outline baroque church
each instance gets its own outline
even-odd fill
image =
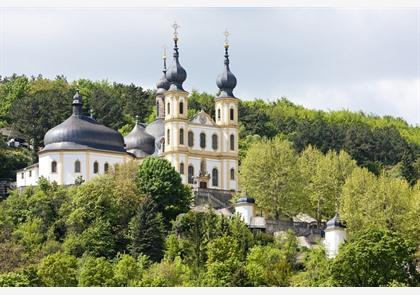
[[[137,119],[132,131],[125,138],[117,131],[100,124],[93,117],[82,114],[82,97],[78,90],[72,101],[73,113],[69,118],[46,133],[44,139],[44,147],[39,153],[39,162],[17,172],[16,186],[20,188],[37,184],[40,176],[61,185],[72,185],[79,179],[88,180],[107,171],[113,165],[135,160],[141,162],[145,157],[156,156],[167,159],[181,175],[183,183],[191,185],[195,188],[217,191],[230,195],[238,190],[237,176],[238,166],[238,100],[232,92],[238,82],[229,67],[229,45],[226,32],[224,63],[224,70],[217,78],[216,82],[220,93],[215,100],[215,120],[202,110],[192,118],[188,119],[188,92],[182,87],[188,75],[180,63],[178,41],[178,25],[174,24],[174,36],[173,65],[166,70],[166,56],[164,56],[163,76],[157,84],[156,99],[157,116],[155,121],[149,124],[140,123]]]
[[[164,55],[163,75],[157,84],[156,97],[156,120],[149,124],[139,123],[137,117],[134,127],[128,135],[124,137],[117,131],[100,124],[92,117],[82,113],[82,97],[78,90],[74,96],[72,104],[72,115],[63,122],[48,131],[44,137],[44,147],[40,150],[38,163],[17,171],[16,186],[19,190],[29,186],[36,186],[41,176],[60,185],[73,185],[81,179],[88,180],[105,173],[114,165],[132,161],[140,162],[147,157],[155,156],[167,159],[180,174],[183,183],[191,185],[195,194],[195,209],[204,204],[220,210],[221,214],[230,216],[235,212],[239,214],[249,228],[274,233],[280,233],[292,228],[304,246],[309,247],[322,237],[329,258],[338,254],[339,245],[345,241],[346,233],[343,225],[337,215],[319,228],[316,221],[294,219],[290,221],[269,220],[262,213],[258,214],[254,199],[247,196],[240,197],[232,207],[230,200],[233,194],[240,191],[238,185],[238,109],[239,99],[235,97],[233,91],[238,81],[229,68],[229,44],[227,40],[227,31],[224,47],[224,71],[215,79],[220,93],[215,100],[215,119],[203,111],[188,119],[188,92],[182,87],[188,75],[179,60],[178,35],[177,30],[178,26],[174,24],[174,40],[173,64],[167,71],[166,66],[166,55]]]

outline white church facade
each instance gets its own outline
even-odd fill
[[[225,52],[224,70],[217,78],[216,82],[220,94],[215,100],[215,119],[203,111],[188,119],[188,92],[182,88],[187,76],[185,69],[179,63],[178,33],[175,26],[174,42],[173,65],[166,71],[166,56],[164,56],[163,76],[157,84],[156,99],[157,119],[148,125],[137,121],[132,131],[125,138],[117,131],[100,124],[92,117],[82,113],[82,97],[78,90],[74,97],[72,105],[73,113],[68,119],[48,131],[44,137],[44,146],[39,153],[39,162],[18,171],[16,184],[18,188],[37,185],[39,178],[43,177],[60,185],[72,185],[80,179],[89,180],[96,176],[107,172],[113,165],[133,161],[142,161],[145,157],[156,156],[167,159],[180,174],[183,182],[197,188],[218,190],[232,193],[238,191],[238,107],[239,99],[232,94],[237,82],[229,67],[228,42],[224,42]]]

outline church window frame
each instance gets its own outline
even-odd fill
[[[194,145],[194,132],[190,130],[188,133],[188,145],[189,147],[193,147]]]
[[[215,166],[212,170],[212,185],[213,187],[217,187],[219,186],[218,183],[218,170]]]
[[[230,150],[234,151],[235,149],[235,137],[232,133],[230,136]]]
[[[166,141],[169,146],[170,144],[170,129],[167,129],[167,140]]]
[[[193,184],[194,180],[193,177],[194,179],[194,167],[193,165],[189,165],[188,168],[188,182],[189,184]]]
[[[230,178],[231,180],[235,180],[235,170],[236,169],[232,168],[230,170]]]
[[[203,149],[207,148],[206,147],[206,134],[203,132],[201,132],[200,135],[200,147]]]
[[[217,112],[217,120],[220,121],[221,119],[221,109],[219,108]]]
[[[32,177],[32,170],[29,170],[29,177]]]
[[[230,120],[233,121],[234,121],[234,109],[232,108],[230,108]]]
[[[180,101],[179,104],[179,112],[180,114],[184,114],[184,105],[183,101]]]
[[[105,162],[107,163],[104,163],[104,173],[108,173],[109,171],[109,163]]]
[[[55,160],[51,162],[51,173],[57,173],[57,160],[56,162]]]
[[[217,150],[218,148],[218,136],[217,134],[213,134],[212,137],[212,146],[213,150]]]
[[[184,164],[185,163],[181,162],[179,168],[179,172],[182,176],[184,173]]]
[[[74,173],[81,173],[81,164],[80,160],[77,159],[74,164]]]
[[[98,161],[95,161],[93,164],[93,172],[94,174],[98,174],[99,172],[99,165]]]
[[[180,145],[184,145],[184,129],[182,128],[180,128],[179,133],[179,143]]]
[[[169,116],[170,112],[170,102],[168,102],[167,105],[167,113]]]

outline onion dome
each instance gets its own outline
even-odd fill
[[[157,118],[156,120],[146,126],[145,131],[152,136],[157,140],[158,140],[162,137],[164,137],[164,118]]]
[[[166,68],[166,49],[163,57],[164,65],[163,70],[163,74],[161,78],[156,85],[157,89],[156,95],[162,95],[168,90],[170,86],[170,82],[168,80],[166,76],[167,69]]]
[[[220,93],[218,97],[230,97],[234,98],[233,89],[236,87],[237,83],[236,77],[234,75],[230,70],[229,65],[229,56],[228,52],[229,46],[227,39],[228,34],[230,33],[226,32],[225,33],[226,38],[224,48],[225,46],[225,56],[224,54],[225,59],[224,63],[225,67],[224,71],[220,74],[218,76],[216,80],[216,83],[219,89],[220,89]]]
[[[326,226],[327,230],[329,228],[343,228],[345,227],[341,221],[339,215],[339,213],[336,213],[334,217],[328,221],[327,221]]]
[[[255,199],[250,197],[249,196],[245,194],[243,197],[239,198],[236,202],[236,204],[242,204],[244,203],[253,204],[255,203]]]
[[[173,41],[174,39],[174,54],[173,52],[174,63],[168,71],[166,76],[170,84],[169,90],[172,91],[185,91],[182,86],[182,83],[186,80],[187,74],[184,68],[180,65],[179,60],[179,55],[177,43],[178,41],[178,35],[177,30],[179,27],[175,22],[173,26],[173,27],[175,31]]]
[[[74,150],[85,149],[94,149],[121,152],[125,152],[123,137],[118,132],[99,123],[91,117],[82,114],[82,98],[78,89],[72,102],[73,110],[73,114],[62,123],[48,131],[44,137],[44,147],[42,151],[70,149]]]
[[[145,127],[138,122],[138,116],[136,116],[136,123],[134,127],[130,133],[126,136],[124,138],[125,143],[127,152],[134,154],[137,157],[144,157],[153,154],[155,149],[155,141],[154,137],[149,134],[145,131]]]

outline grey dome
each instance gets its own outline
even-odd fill
[[[90,149],[88,148],[103,150],[122,152],[125,152],[123,136],[116,131],[112,129],[100,124],[92,118],[81,114],[82,110],[82,99],[78,91],[77,91],[73,101],[73,114],[62,123],[51,129],[44,135],[44,147],[42,151],[65,149]]]
[[[339,213],[336,213],[334,217],[328,221],[327,220],[326,227],[329,228],[340,227],[344,228],[345,227],[341,221],[339,215]]]
[[[165,93],[169,88],[170,87],[170,83],[167,78],[166,75],[166,70],[164,70],[164,72],[161,78],[156,85],[157,89],[157,91],[156,93],[161,95]]]
[[[140,152],[142,151],[149,155],[154,153],[155,145],[155,141],[154,137],[147,133],[142,125],[136,123],[134,127],[130,133],[126,136],[124,138],[125,143],[127,151],[136,155],[136,156],[141,155],[143,158],[144,154]]]
[[[216,80],[216,83],[220,91],[219,97],[230,97],[234,98],[233,90],[236,86],[237,84],[237,80],[233,73],[230,71],[229,64],[228,46],[226,44],[225,49],[225,62],[224,60],[225,67],[224,71],[220,74],[218,76]]]
[[[146,126],[145,131],[156,139],[161,139],[159,138],[164,137],[164,119],[162,118],[157,118],[157,119],[148,125]]]
[[[182,84],[186,79],[187,75],[187,74],[184,68],[180,65],[179,60],[179,55],[177,43],[178,39],[174,38],[175,45],[174,48],[174,52],[173,56],[174,58],[174,63],[169,69],[166,76],[170,84],[169,90],[174,91],[178,90],[183,91],[184,91]]]

